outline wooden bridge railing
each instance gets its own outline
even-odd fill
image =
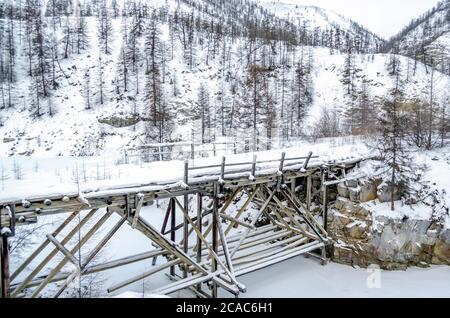
[[[184,174],[177,183],[167,181],[130,188],[117,188],[91,192],[63,194],[55,196],[32,198],[10,202],[0,202],[2,246],[1,263],[2,297],[41,296],[49,284],[64,281],[52,297],[60,297],[77,277],[151,259],[154,266],[147,272],[138,274],[108,288],[108,292],[115,292],[138,281],[168,269],[172,283],[155,289],[152,293],[169,294],[182,289],[188,289],[199,297],[217,297],[219,287],[237,296],[247,289],[236,279],[242,275],[269,266],[293,257],[318,250],[320,260],[326,261],[326,247],[331,244],[326,231],[326,198],[323,208],[324,223],[320,223],[310,212],[312,192],[312,176],[321,179],[322,189],[326,193],[326,170],[331,169],[344,169],[353,165],[361,159],[354,158],[331,163],[324,162],[310,153],[304,157],[288,158],[284,152],[278,160],[257,160],[256,156],[249,162],[228,163],[223,156],[221,164],[191,168],[187,160],[184,166]],[[69,213],[63,223],[52,233],[46,236],[45,240],[10,276],[9,267],[8,237],[14,234],[15,227],[35,222],[41,215]],[[92,266],[92,261],[124,224],[148,237],[157,248],[151,251]],[[169,199],[162,228],[158,230],[143,217],[143,208],[163,199]],[[83,260],[76,259],[77,251],[95,236],[113,214],[119,215],[119,220],[95,245]],[[307,201],[302,203],[296,194],[297,178],[306,178]],[[72,242],[81,227],[87,227],[87,222],[98,214],[102,215],[79,241]],[[76,226],[61,238],[63,231],[81,211],[87,211]],[[253,204],[252,219],[242,218]],[[176,216],[180,212],[183,220],[182,224],[176,224]],[[156,265],[156,257],[161,257],[167,262]],[[74,264],[76,271],[67,271],[67,264]],[[58,254],[63,256],[62,261],[54,258]],[[48,251],[47,247],[52,247],[50,253],[41,258]],[[18,281],[18,277],[26,273],[25,277]],[[71,249],[66,248],[73,242]]]

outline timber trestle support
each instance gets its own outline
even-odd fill
[[[132,274],[126,279],[106,288],[108,293],[116,293],[131,285],[149,278],[164,271],[169,279],[167,285],[148,288],[151,294],[169,295],[182,290],[187,290],[202,298],[217,297],[222,290],[238,297],[248,289],[238,280],[241,276],[301,255],[312,255],[318,258],[325,264],[327,260],[326,248],[332,244],[327,232],[327,184],[330,172],[337,174],[340,170],[352,167],[361,160],[353,158],[331,163],[322,161],[311,153],[307,157],[289,158],[283,153],[280,160],[257,161],[256,155],[251,162],[227,163],[224,157],[219,165],[203,167],[190,167],[187,161],[184,166],[184,177],[177,183],[155,184],[134,188],[127,188],[35,198],[11,202],[0,202],[1,224],[1,297],[64,297],[67,290],[79,286],[81,277],[144,261],[151,261],[151,267],[145,272]],[[8,241],[14,238],[16,227],[35,224],[42,216],[59,215],[62,223],[51,233],[46,235],[43,242],[35,248],[33,253],[10,270],[10,257]],[[93,262],[122,226],[127,226],[143,234],[151,241],[154,248],[142,253],[111,261]],[[147,209],[157,201],[167,206],[160,229],[146,219],[147,213],[155,213],[155,208]],[[314,214],[311,209],[314,204],[322,212]],[[88,254],[80,254],[81,247]],[[313,188],[318,181],[321,186]]]

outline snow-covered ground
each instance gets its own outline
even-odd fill
[[[52,157],[48,158],[30,157],[0,157],[0,201],[29,199],[36,196],[57,194],[67,195],[80,192],[89,192],[122,187],[134,187],[165,182],[171,182],[175,183],[183,180],[184,166],[184,161],[170,161],[134,164],[118,164],[121,158],[119,153],[115,156],[112,154],[108,156],[96,157]],[[321,161],[345,159],[353,157],[363,156],[368,153],[365,145],[360,142],[356,143],[355,138],[339,138],[332,141],[327,140],[316,144],[309,144],[305,142],[300,142],[294,147],[256,153],[258,160],[277,160],[281,158],[281,153],[286,151],[286,158],[305,157],[311,150],[314,156],[320,156]],[[217,157],[191,159],[188,166],[193,167],[221,164],[221,157],[219,153]],[[252,162],[254,153],[246,153],[226,156],[226,163],[247,162]],[[7,177],[2,183],[1,176],[2,170]],[[21,178],[17,179],[17,169],[21,170]],[[310,163],[314,163],[314,158]]]
[[[444,266],[438,266],[426,269],[416,268],[411,268],[406,271],[399,271],[391,272],[374,269],[359,269],[333,263],[323,266],[313,260],[302,257],[298,257],[265,269],[240,277],[239,281],[247,287],[248,291],[240,297],[257,298],[384,298],[450,298],[450,290],[448,283],[450,276],[450,267]],[[135,291],[129,291],[118,294],[115,298],[143,298],[143,292]],[[224,298],[235,297],[221,290],[219,296]],[[163,296],[149,294],[145,294],[144,298],[159,298]]]
[[[416,268],[411,268],[404,272],[400,271],[391,272],[372,269],[361,269],[333,263],[322,266],[315,260],[298,257],[263,270],[243,276],[239,280],[248,287],[248,291],[243,297],[260,298],[278,298],[282,297],[295,298],[387,298],[417,297],[444,298],[450,297],[450,266],[434,267],[426,269]]]

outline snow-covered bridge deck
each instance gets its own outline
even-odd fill
[[[24,197],[0,198],[2,237],[2,291],[4,297],[39,297],[49,284],[63,280],[54,296],[58,297],[78,276],[93,273],[163,255],[167,262],[109,288],[110,293],[166,269],[170,269],[169,278],[175,282],[154,291],[159,294],[169,294],[182,289],[189,289],[200,297],[216,297],[218,286],[236,295],[245,292],[245,287],[236,280],[239,276],[302,254],[317,250],[321,251],[318,257],[326,261],[326,247],[331,243],[326,232],[326,181],[345,176],[345,171],[364,159],[360,157],[348,157],[330,161],[319,156],[288,157],[284,152],[279,159],[229,162],[224,157],[220,164],[191,167],[185,162],[182,173],[177,177],[165,178],[149,183],[121,184],[119,180],[108,186],[92,186],[73,191],[57,192],[43,188]],[[8,269],[8,236],[14,235],[15,227],[35,223],[41,215],[70,213],[66,219],[11,275]],[[158,248],[148,253],[93,266],[91,262],[125,222],[147,236]],[[120,214],[120,220],[95,246],[84,260],[77,260],[75,256],[78,250],[90,240],[113,214]],[[169,202],[162,227],[159,231],[140,214],[144,207],[167,198]],[[313,196],[323,190],[322,214],[323,224],[310,212]],[[103,215],[69,251],[67,246],[94,215],[99,213]],[[83,211],[88,211],[68,233],[63,232]],[[259,209],[247,219],[242,217],[252,203]],[[298,184],[305,187],[303,203],[296,192]],[[320,180],[320,188],[313,190],[312,179]],[[183,220],[181,224],[176,225],[176,213],[181,213]],[[63,259],[58,261],[53,258],[59,253],[63,254]],[[41,261],[37,261],[42,254],[48,255]],[[25,279],[17,281],[26,272]]]

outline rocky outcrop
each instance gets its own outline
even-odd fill
[[[113,116],[106,118],[102,118],[98,119],[98,123],[105,124],[111,126],[115,128],[119,128],[130,127],[137,124],[138,123],[143,120],[143,119],[138,116],[130,115],[132,116],[123,116],[121,117],[117,116]]]
[[[407,218],[401,219],[396,219],[383,216],[374,216],[371,211],[358,202],[344,197],[338,197],[328,218],[328,232],[336,242],[334,246],[332,258],[336,262],[364,267],[374,264],[388,270],[394,270],[405,269],[409,266],[427,266],[431,264],[450,265],[450,229],[444,229],[441,223],[437,220],[416,220]],[[374,187],[369,185],[365,186],[358,185],[359,193],[359,199],[361,202],[364,187],[364,199],[374,195]],[[338,188],[339,194],[347,194],[347,190]],[[349,188],[349,197],[353,196],[350,192],[358,188]]]
[[[379,189],[377,188],[381,185],[381,180],[377,179],[362,179],[360,180],[353,180],[345,182],[340,183],[337,188],[338,192],[341,197],[349,199],[354,202],[368,202],[377,199],[379,194]]]
[[[446,264],[448,265],[450,262],[450,229],[446,229],[445,231],[442,231],[438,238],[434,247],[432,260],[433,264],[443,265]]]
[[[3,139],[3,143],[10,143],[15,141],[15,138],[4,137]]]

